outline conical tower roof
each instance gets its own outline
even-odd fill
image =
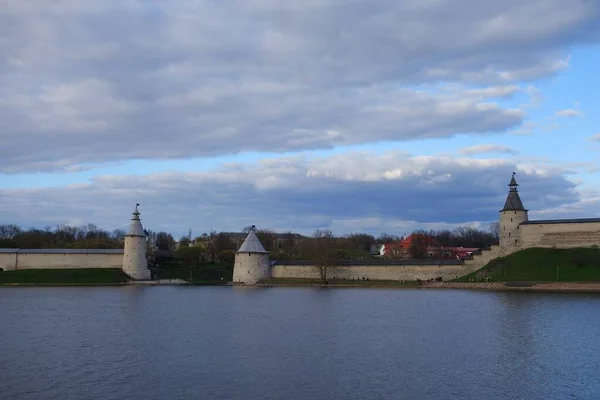
[[[508,185],[510,189],[509,190],[503,209],[500,211],[529,211],[525,209],[521,200],[517,189],[518,185],[515,178],[516,173],[515,175],[514,171],[512,177]]]
[[[254,231],[254,226],[248,234],[242,245],[240,247],[237,253],[268,253],[264,248]]]
[[[138,209],[139,204],[136,204],[134,212],[132,213],[133,215],[127,235],[130,236],[139,236],[146,237],[141,221],[139,217],[140,213]]]

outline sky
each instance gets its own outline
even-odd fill
[[[254,223],[258,228],[309,234],[316,229],[331,229],[336,235],[357,232],[405,235],[415,229],[443,229],[466,225],[486,229],[499,216],[512,172],[516,172],[521,197],[532,219],[600,217],[600,80],[600,2],[593,0],[507,0],[500,2],[473,0],[168,0],[42,0],[0,1],[0,224],[16,223],[24,228],[93,223],[107,230],[126,228],[136,202],[145,228],[181,236],[192,230],[194,237],[210,230],[237,231]]]

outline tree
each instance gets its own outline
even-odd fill
[[[416,232],[411,234],[411,240],[408,251],[410,255],[414,258],[424,258],[427,256],[428,252],[427,253],[428,248],[431,244],[431,237],[426,234],[422,232]]]
[[[170,233],[162,232],[158,232],[156,235],[155,242],[157,249],[161,250],[162,251],[169,251],[174,246],[175,242],[174,238],[173,237]]]
[[[266,251],[272,252],[276,248],[277,235],[274,231],[266,229],[262,230],[257,230],[255,233],[261,243]]]
[[[186,266],[202,264],[207,260],[208,256],[208,250],[201,246],[195,246],[189,247],[179,247],[175,252],[175,258],[180,261]]]
[[[500,234],[500,223],[498,222],[492,222],[489,227],[489,231],[492,237],[495,241],[497,243],[499,242]]]
[[[21,233],[21,228],[18,226],[13,224],[10,224],[6,225],[0,225],[0,239],[6,239],[4,240],[14,239],[14,237],[20,233]]]
[[[179,240],[179,247],[189,247],[191,243],[191,241],[188,235],[184,236],[182,236]]]
[[[334,242],[334,237],[332,231],[327,229],[318,229],[314,231],[312,239],[312,249],[313,261],[318,269],[321,281],[326,283],[327,277],[327,268],[332,265],[334,261],[334,250],[333,246]]]
[[[376,240],[376,242],[381,244],[390,243],[396,242],[402,240],[399,236],[387,233],[383,233],[379,235],[379,236]]]
[[[224,250],[218,254],[218,257],[219,263],[226,267],[233,268],[235,260],[236,251],[234,250]]]

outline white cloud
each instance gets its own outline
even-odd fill
[[[168,172],[143,176],[109,176],[97,177],[87,184],[53,188],[0,190],[0,219],[6,223],[14,222],[26,227],[59,224],[74,220],[93,222],[107,229],[126,227],[133,204],[142,203],[144,224],[151,230],[166,230],[181,236],[191,227],[196,233],[211,230],[238,230],[250,224],[282,231],[291,230],[308,233],[317,228],[329,227],[340,233],[361,229],[376,233],[395,229],[402,230],[412,227],[454,226],[495,220],[506,195],[506,187],[512,171],[517,171],[523,201],[529,209],[539,211],[581,203],[582,196],[575,190],[576,185],[562,177],[568,170],[532,160],[515,162],[499,159],[481,159],[407,155],[403,153],[378,154],[358,152],[308,160],[300,157],[264,160],[258,163],[223,166],[210,171],[192,173]],[[597,205],[585,204],[574,216],[590,216],[597,211]]]
[[[524,111],[504,108],[497,100],[511,97],[524,82],[551,75],[569,66],[568,49],[577,44],[597,40],[600,29],[600,3],[583,0],[541,0],[525,3],[515,0],[497,3],[468,0],[435,2],[376,0],[366,3],[335,0],[294,2],[290,0],[237,0],[222,2],[89,0],[43,1],[6,2],[0,10],[0,153],[2,172],[52,169],[52,165],[98,163],[137,158],[180,158],[264,150],[281,152],[380,141],[396,141],[470,133],[502,133],[523,123]],[[448,84],[459,89],[446,91]],[[426,85],[427,91],[414,89]]]
[[[581,112],[581,111],[573,109],[563,109],[565,110],[560,110],[556,112],[556,116],[565,117],[580,117],[585,115]]]
[[[488,144],[481,144],[479,145],[475,145],[468,147],[460,149],[459,153],[463,155],[474,155],[486,153],[504,153],[514,155],[519,154],[519,151],[507,146],[502,145]]]
[[[588,140],[593,141],[600,141],[600,133],[598,133],[588,138]]]
[[[539,123],[531,121],[525,121],[521,126],[516,129],[511,131],[510,133],[514,135],[524,136],[533,134],[535,129],[539,126]]]

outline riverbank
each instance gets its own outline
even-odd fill
[[[319,280],[307,279],[292,279],[272,278],[259,283],[257,286],[266,287],[317,287],[340,288],[355,288],[359,287],[368,288],[389,288],[412,289],[442,289],[475,290],[507,291],[568,292],[600,292],[600,282],[495,282],[433,282],[427,283],[371,280],[367,281],[329,280],[326,284]]]
[[[428,289],[439,289],[484,290],[507,291],[523,291],[546,292],[600,292],[600,282],[596,283],[582,282],[583,283],[571,282],[506,282],[476,282],[470,283],[448,282],[436,282],[421,286],[421,288]]]

